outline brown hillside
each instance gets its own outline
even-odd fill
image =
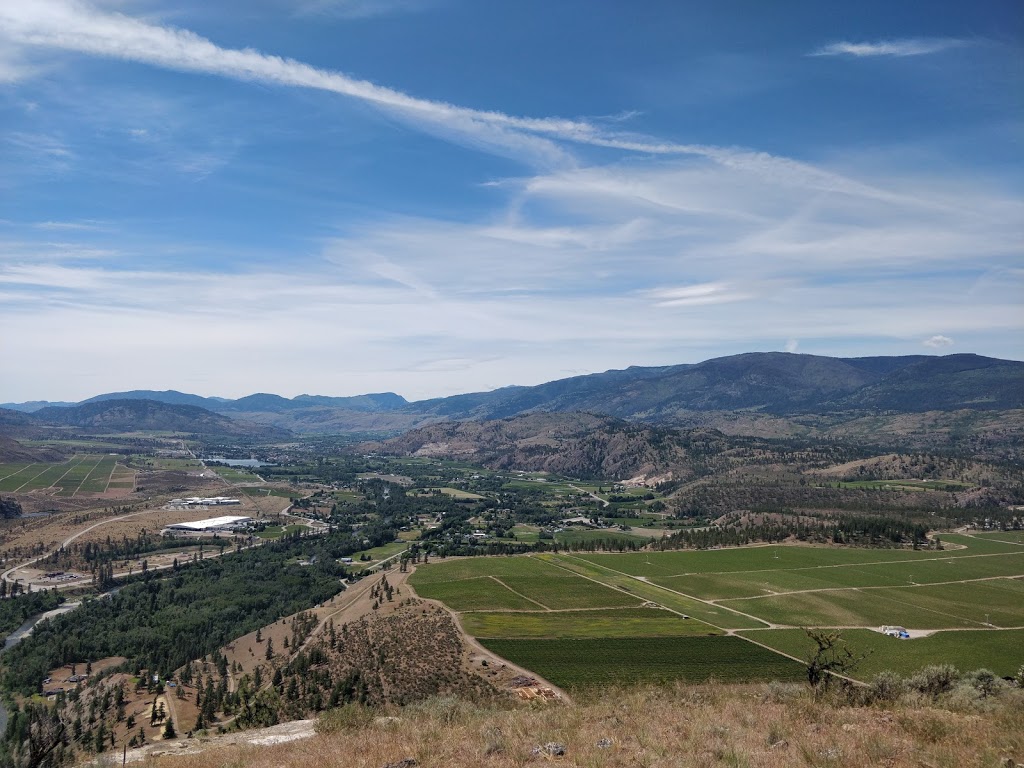
[[[58,452],[51,449],[38,449],[26,447],[14,439],[0,435],[0,463],[41,462],[39,463],[63,461],[64,456]]]

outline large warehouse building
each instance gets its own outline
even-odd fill
[[[247,528],[253,521],[251,517],[241,516],[222,516],[203,520],[173,524],[166,527],[162,532],[166,535],[180,535],[214,533],[228,533]]]

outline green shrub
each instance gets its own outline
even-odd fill
[[[884,671],[875,676],[870,683],[867,696],[870,703],[889,703],[897,701],[907,688],[906,682],[896,673],[889,671]]]
[[[924,668],[914,675],[907,681],[907,685],[910,689],[935,698],[951,690],[960,677],[958,670],[953,665],[944,664],[940,665],[932,665]]]
[[[367,707],[353,703],[323,712],[315,725],[315,732],[322,734],[328,734],[365,727],[371,723],[374,717],[374,711]]]

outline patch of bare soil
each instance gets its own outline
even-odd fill
[[[292,742],[314,736],[316,720],[308,719],[288,722],[265,728],[213,736],[205,736],[192,739],[183,738],[163,741],[130,750],[125,755],[125,762],[136,763],[166,756],[186,756],[210,752],[213,757],[217,750],[232,747],[264,747]]]

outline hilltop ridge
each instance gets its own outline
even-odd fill
[[[37,408],[44,401],[0,406],[61,419],[60,411],[111,400],[143,400],[203,408],[210,412],[301,433],[398,432],[436,422],[497,419],[537,412],[590,412],[632,421],[679,426],[705,425],[723,428],[729,423],[737,433],[793,435],[822,427],[805,417],[827,417],[829,427],[867,416],[920,415],[935,412],[963,411],[974,414],[963,421],[984,419],[984,414],[1024,410],[1024,362],[970,355],[840,358],[779,352],[738,354],[697,363],[654,367],[634,367],[560,379],[535,386],[516,386],[411,402],[392,392],[343,397],[304,394],[290,399],[271,393],[259,393],[236,399],[205,397],[174,391],[141,390],[98,395],[74,406],[59,404]],[[1014,426],[1021,420],[1016,414],[1008,420]]]

